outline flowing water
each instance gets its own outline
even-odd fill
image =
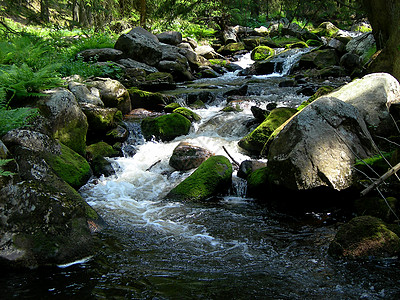
[[[254,104],[264,109],[268,103],[274,102],[281,106],[297,106],[307,98],[296,93],[296,88],[279,88],[278,83],[284,79],[283,74],[245,78],[230,73],[216,79],[201,80],[181,87],[173,93],[181,95],[183,104],[185,94],[191,91],[206,89],[216,94],[216,100],[206,108],[195,110],[203,119],[192,127],[190,134],[167,143],[143,140],[137,123],[126,123],[133,133],[124,149],[130,149],[125,157],[112,160],[117,172],[115,176],[93,180],[81,189],[81,194],[99,213],[110,226],[98,235],[102,241],[101,248],[94,257],[54,269],[40,269],[22,273],[18,272],[0,275],[0,285],[4,299],[250,299],[395,299],[400,297],[400,273],[397,259],[361,261],[355,262],[332,259],[327,254],[327,248],[336,231],[334,222],[323,221],[328,214],[310,213],[303,216],[291,216],[273,211],[253,199],[246,198],[246,185],[244,181],[234,176],[230,194],[204,203],[184,203],[165,200],[164,196],[177,184],[191,174],[174,171],[168,164],[169,156],[181,140],[206,148],[216,154],[226,155],[222,146],[239,162],[250,158],[237,147],[237,141],[252,129],[244,125],[253,119],[250,108]],[[224,91],[240,86],[245,83],[249,85],[249,94],[241,104],[242,113],[220,112],[227,102],[222,95]]]

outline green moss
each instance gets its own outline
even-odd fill
[[[316,40],[307,40],[306,43],[309,47],[318,47],[323,45],[323,42]]]
[[[218,49],[218,52],[228,54],[232,54],[239,51],[244,50],[246,49],[245,44],[241,42],[237,43],[231,43],[221,47],[221,48]]]
[[[275,50],[267,46],[257,46],[251,53],[251,58],[256,61],[265,60],[269,58],[275,54]]]
[[[355,166],[357,169],[366,174],[369,176],[375,176],[376,171],[379,174],[384,174],[390,167],[387,162],[388,161],[389,161],[391,157],[393,152],[388,152],[390,153],[383,153],[382,152],[383,156],[379,155],[377,155],[361,160],[357,160]],[[375,171],[375,173],[371,171],[371,167]]]
[[[202,163],[194,173],[192,174],[177,186],[167,195],[167,198],[179,200],[201,201],[226,190],[230,186],[231,178],[233,170],[230,162],[225,156],[212,156]]]
[[[179,107],[174,110],[173,113],[177,113],[180,114],[188,119],[192,122],[196,122],[201,120],[201,117],[197,114],[189,109],[184,107]]]
[[[189,105],[190,107],[194,109],[198,109],[205,108],[205,103],[201,100],[196,100],[195,102]]]
[[[224,67],[225,67],[231,62],[226,61],[228,60],[222,59],[209,59],[209,62],[213,65],[218,65]]]
[[[174,112],[172,111],[178,108],[182,106],[181,105],[177,103],[173,102],[175,103],[171,103],[165,106],[164,109],[167,112]]]
[[[302,103],[297,109],[299,111],[300,111],[306,107],[308,105],[318,98],[324,95],[328,94],[334,90],[334,88],[330,86],[323,86],[316,91],[314,95],[313,95],[307,100]]]
[[[284,47],[288,49],[301,48],[307,48],[309,47],[308,44],[302,41],[300,41],[298,42],[290,44],[288,44]]]
[[[54,138],[59,140],[62,143],[81,155],[85,155],[86,142],[86,138],[88,127],[88,125],[82,127],[82,122],[75,120],[73,120],[58,130],[54,134]]]
[[[163,95],[160,93],[156,93],[145,91],[136,88],[132,88],[128,90],[128,91],[130,95],[132,106],[132,108],[144,108],[148,109],[161,110],[162,108],[166,103],[165,103]]]
[[[160,81],[173,82],[173,77],[170,73],[162,72],[154,72],[156,73],[152,73],[146,76],[146,81]]]
[[[173,113],[171,114],[165,115],[155,118],[147,118],[142,121],[141,126],[142,132],[144,136],[147,140],[151,139],[153,136],[157,139],[161,139],[163,141],[169,141],[179,136],[188,134],[191,126],[191,122],[185,117],[180,114]]]
[[[386,257],[396,255],[400,250],[400,239],[395,233],[388,229],[387,225],[380,219],[370,216],[361,216],[353,219],[348,223],[342,226],[338,231],[333,242],[331,244],[329,248],[329,253],[332,255],[336,255],[351,258],[365,258],[371,256]]]
[[[91,175],[91,170],[89,165],[87,161],[80,155],[65,145],[61,144],[61,155],[49,155],[46,160],[50,165],[56,174],[62,178],[66,182],[74,188],[78,188],[85,184]]]
[[[281,125],[287,120],[294,115],[297,111],[296,109],[281,107],[283,108],[277,108],[271,111],[271,112],[265,120],[252,132],[243,138],[239,142],[239,146],[244,149],[251,152],[256,154],[260,154],[265,144],[268,140],[271,134]]]
[[[87,156],[92,160],[98,157],[114,157],[119,155],[118,151],[114,150],[114,148],[110,145],[104,142],[99,142],[94,144],[90,145],[86,148]]]
[[[226,112],[239,112],[243,111],[238,104],[234,105],[229,105],[223,108],[221,111]]]

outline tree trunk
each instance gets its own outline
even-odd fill
[[[146,0],[140,0],[140,25],[141,27],[146,28],[147,9],[146,4]]]
[[[41,0],[40,3],[40,14],[41,20],[47,23],[50,21],[49,9],[49,5],[48,0]]]
[[[381,53],[378,56],[371,64],[368,68],[368,72],[387,72],[391,74],[399,80],[400,80],[400,27],[398,21],[400,18],[400,1],[396,0],[363,0],[363,5],[366,11],[373,30],[373,34],[375,38],[378,50],[382,49]]]

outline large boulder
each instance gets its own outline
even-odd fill
[[[274,184],[290,190],[310,190],[321,187],[325,187],[339,191],[344,190],[352,186],[354,179],[355,171],[353,167],[357,158],[364,158],[372,156],[374,149],[369,131],[360,113],[354,106],[332,97],[321,97],[313,102],[287,122],[281,131],[275,137],[270,145],[268,155],[268,166],[270,177]]]
[[[83,182],[77,178],[91,175],[84,171],[86,164],[83,159],[70,149],[41,133],[25,130],[11,130],[3,139],[18,166],[16,175],[5,184],[0,187],[0,245],[0,265],[11,267],[27,267],[31,268],[43,265],[51,265],[62,264],[93,255],[95,250],[95,240],[92,234],[103,227],[104,223],[98,215],[82,198],[77,191],[72,188],[70,184],[80,187]],[[68,180],[69,184],[62,179]]]
[[[71,81],[68,84],[68,88],[74,95],[77,101],[81,104],[81,103],[92,104],[96,106],[104,107],[104,104],[100,97],[100,94],[98,89],[93,87],[90,91],[85,84],[77,82]]]
[[[73,94],[68,89],[61,88],[49,90],[44,92],[45,96],[41,97],[38,103],[42,114],[46,117],[46,127],[52,137],[57,139],[64,144],[78,153],[84,155],[86,147],[86,137],[88,129],[88,124],[87,119],[80,107]]]
[[[188,134],[191,126],[191,122],[185,117],[180,114],[174,113],[169,114],[154,118],[148,118],[144,119],[141,123],[141,128],[145,139],[149,140],[153,138],[159,139],[163,141],[169,141],[179,136]]]
[[[211,152],[206,149],[196,146],[190,144],[185,142],[181,142],[174,150],[172,155],[169,161],[169,165],[175,169],[180,171],[184,171],[199,167],[201,163],[213,155]]]
[[[142,62],[148,65],[153,66],[157,65],[160,61],[162,57],[162,51],[157,37],[148,32],[141,28],[135,28],[126,34],[122,34],[118,39],[114,47],[115,49],[123,51],[124,55],[128,58]]]
[[[380,135],[389,136],[395,129],[395,125],[389,113],[390,106],[400,102],[400,85],[396,78],[387,73],[374,73],[365,76],[361,79],[355,80],[330,94],[328,96],[337,98],[356,107],[363,117],[371,132]]]
[[[195,172],[174,188],[169,193],[166,197],[168,199],[186,201],[202,201],[207,199],[220,193],[225,193],[231,184],[232,166],[229,160],[223,156],[212,156],[202,163]]]
[[[98,89],[100,93],[101,100],[102,100],[106,107],[116,108],[120,110],[124,114],[128,114],[131,110],[131,103],[128,91],[119,81],[107,78],[95,78],[94,80],[86,82],[88,87],[94,87]]]
[[[344,257],[352,259],[374,257],[383,258],[396,256],[400,251],[400,238],[392,231],[388,225],[384,223],[381,219],[370,216],[361,216],[353,219],[348,223],[341,226],[338,231],[334,239],[329,246],[329,253],[334,256]]]
[[[85,61],[95,62],[99,62],[116,61],[122,57],[123,53],[122,51],[116,49],[110,48],[100,48],[98,49],[90,49],[84,50],[80,52],[76,55],[78,57],[76,58],[81,58]]]
[[[296,109],[284,107],[280,107],[282,108],[277,108],[271,111],[267,118],[254,130],[249,134],[244,137],[239,141],[238,145],[242,148],[252,153],[256,154],[260,154],[264,146],[273,132],[287,120],[294,115],[297,111]]]
[[[162,94],[144,91],[136,88],[132,88],[128,90],[130,95],[132,106],[133,109],[138,108],[144,108],[150,110],[158,111],[162,111],[166,103]]]
[[[317,68],[322,69],[330,66],[334,66],[339,64],[339,58],[336,52],[336,50],[332,49],[325,49],[323,50],[316,50],[302,56],[299,62],[299,67],[302,68]]]
[[[354,38],[347,43],[346,47],[346,51],[349,53],[353,53],[358,55],[361,59],[361,61],[365,62],[365,60],[368,56],[367,57],[369,50],[375,46],[375,40],[373,35],[372,32],[368,32]]]
[[[175,46],[181,43],[182,43],[182,35],[180,32],[174,31],[168,31],[156,35],[156,36],[161,43],[163,43],[173,45]]]

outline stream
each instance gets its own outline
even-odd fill
[[[333,259],[326,252],[337,230],[336,222],[326,220],[321,213],[313,212],[298,216],[292,216],[274,211],[253,199],[246,198],[246,182],[235,175],[229,195],[203,203],[172,202],[164,199],[166,193],[191,174],[172,170],[168,162],[174,148],[182,141],[203,147],[217,154],[226,155],[221,146],[225,146],[234,159],[239,162],[251,158],[237,146],[237,142],[253,128],[245,125],[253,119],[250,109],[254,104],[264,109],[269,102],[284,106],[296,107],[309,97],[296,94],[299,87],[278,87],[279,83],[285,79],[294,61],[288,61],[282,72],[264,76],[241,77],[232,72],[216,79],[203,79],[182,85],[170,93],[181,98],[180,102],[185,103],[185,94],[206,89],[216,95],[215,100],[205,108],[193,110],[203,118],[199,123],[194,124],[189,135],[180,137],[170,142],[143,141],[138,123],[126,123],[132,134],[126,145],[134,155],[111,159],[117,174],[91,181],[80,190],[81,195],[104,219],[109,225],[99,236],[102,242],[100,249],[94,257],[56,268],[42,268],[25,272],[14,272],[0,275],[0,285],[3,299],[400,299],[400,267],[397,258],[381,260],[351,261]],[[248,94],[240,104],[242,112],[221,112],[226,103],[223,92],[248,84]],[[247,56],[240,63],[243,67],[250,63]],[[317,85],[341,83],[314,82]]]

